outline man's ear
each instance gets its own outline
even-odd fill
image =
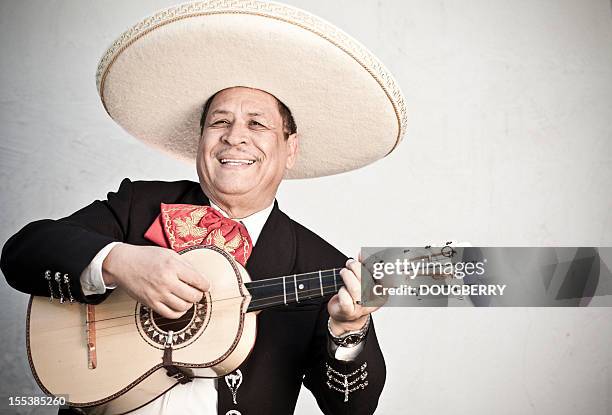
[[[288,136],[287,140],[287,152],[286,169],[289,170],[293,167],[296,161],[298,152],[299,142],[299,138],[297,132]]]

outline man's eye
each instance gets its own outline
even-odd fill
[[[225,120],[218,120],[213,122],[212,121],[211,125],[222,125],[229,124],[229,121]]]
[[[261,127],[265,127],[264,125],[257,121],[253,120],[251,120],[250,123],[251,125]]]

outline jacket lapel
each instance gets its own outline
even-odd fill
[[[252,279],[256,280],[264,278],[269,278],[283,276],[290,274],[294,268],[296,245],[295,231],[293,226],[289,217],[280,210],[275,200],[274,206],[262,230],[257,242],[247,263],[246,268]]]

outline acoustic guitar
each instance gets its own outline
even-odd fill
[[[26,339],[29,362],[34,376],[43,391],[52,396],[67,396],[66,403],[91,414],[101,413],[124,414],[145,405],[178,384],[188,382],[195,378],[217,378],[233,372],[247,357],[255,344],[257,312],[268,308],[334,295],[343,285],[339,268],[251,281],[247,271],[225,251],[213,246],[198,246],[180,252],[184,259],[210,279],[212,288],[179,319],[166,319],[117,288],[101,304],[93,305],[74,303],[64,304],[41,297],[32,296],[28,306]],[[442,249],[425,248],[426,255],[413,256],[414,260],[433,262],[446,260],[455,254],[448,242]],[[449,275],[423,274],[436,280]],[[376,259],[374,254],[363,263]]]
[[[338,268],[255,281],[251,281],[246,270],[226,252],[213,246],[199,246],[181,252],[182,257],[211,280],[211,289],[183,316],[174,320],[165,318],[130,297],[120,289],[116,289],[99,305],[51,302],[45,297],[31,297],[28,308],[26,340],[29,361],[35,379],[46,394],[67,396],[67,404],[80,408],[87,413],[125,413],[145,405],[178,384],[188,382],[193,378],[215,378],[231,373],[246,359],[254,344],[256,336],[256,312],[271,307],[333,295],[344,285]]]

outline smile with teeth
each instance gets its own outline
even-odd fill
[[[225,159],[220,159],[220,163],[224,165],[232,165],[236,166],[243,165],[249,165],[253,164],[256,160],[238,159],[231,159],[223,158]]]

